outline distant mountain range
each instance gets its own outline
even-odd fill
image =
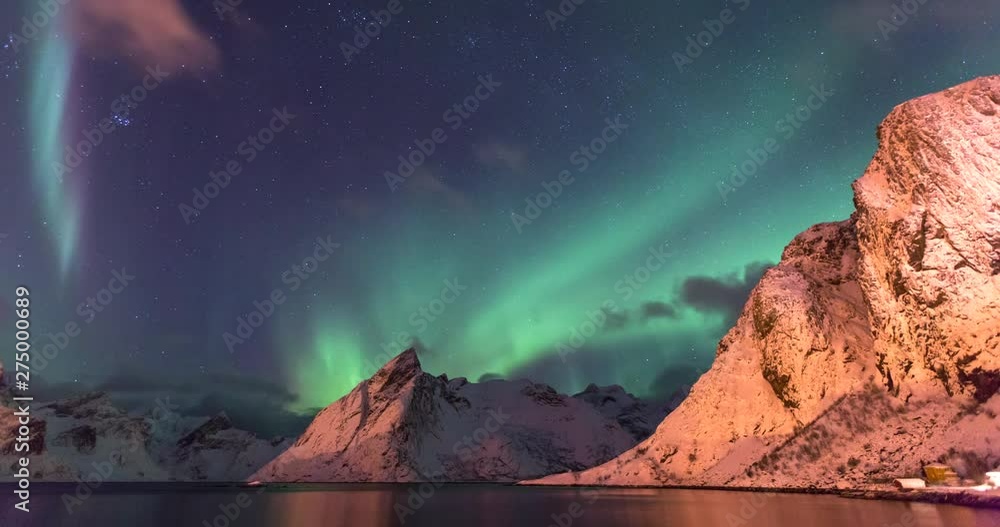
[[[108,481],[240,481],[288,447],[292,441],[282,438],[262,440],[247,432],[235,428],[225,414],[202,418],[182,417],[166,408],[154,408],[142,415],[130,414],[114,406],[104,393],[92,393],[70,399],[33,405],[30,414],[30,471],[35,481],[74,481],[91,477],[95,485]],[[12,403],[10,391],[4,391],[0,397],[0,466],[12,468],[1,472],[0,479],[11,479],[24,452],[16,448],[18,424],[17,403]]]

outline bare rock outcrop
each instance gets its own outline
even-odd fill
[[[1000,115],[1000,78],[982,78],[933,95],[922,97],[897,107],[879,127],[880,147],[866,173],[854,184],[858,235],[863,247],[859,276],[868,302],[880,372],[892,392],[903,397],[940,389],[949,394],[970,393],[983,402],[995,393],[1000,379]]]

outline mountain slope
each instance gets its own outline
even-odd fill
[[[223,414],[207,419],[184,417],[158,409],[146,415],[132,415],[114,406],[108,397],[100,392],[33,406],[30,426],[32,479],[40,481],[75,481],[92,473],[98,465],[110,473],[100,475],[103,481],[240,481],[288,447],[289,441],[279,438],[269,441],[262,440],[247,432],[233,428],[232,423]],[[10,439],[0,443],[0,466],[14,467],[22,454],[15,451],[14,444],[18,424],[14,409],[0,404],[0,437]],[[10,479],[15,470],[4,471]]]
[[[687,400],[663,421],[652,437],[608,463],[583,472],[554,475],[531,483],[637,485],[685,484],[803,486],[859,485],[877,479],[918,473],[921,462],[963,455],[989,465],[1000,459],[1000,421],[995,420],[1000,379],[1000,77],[988,77],[912,101],[895,108],[879,129],[879,149],[865,175],[854,184],[857,211],[849,221],[816,226],[799,235],[785,250],[780,264],[766,273],[752,293],[735,327],[721,341],[714,366],[698,381]]]
[[[294,445],[251,478],[263,481],[310,481],[331,482],[354,481],[393,482],[438,480],[451,481],[514,481],[561,471],[582,469],[606,461],[647,437],[666,412],[639,402],[619,387],[599,388],[592,386],[574,398],[557,393],[550,387],[525,381],[489,381],[480,384],[423,373],[415,350],[404,351],[345,396],[322,411]]]

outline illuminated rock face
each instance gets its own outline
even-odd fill
[[[754,290],[736,324],[721,341],[714,366],[697,382],[687,400],[663,421],[651,438],[604,465],[582,472],[553,475],[536,483],[548,484],[660,485],[681,483],[765,486],[860,486],[876,479],[920,474],[920,460],[977,459],[986,463],[1000,461],[1000,446],[987,440],[1000,432],[1000,397],[995,396],[1000,385],[1000,77],[987,77],[905,103],[894,109],[878,129],[879,148],[870,166],[854,186],[857,213],[844,222],[818,225],[797,236],[787,247],[778,266],[768,271]],[[927,424],[949,419],[948,427]]]
[[[940,389],[949,394],[968,393],[985,402],[1000,386],[1000,114],[1000,80],[994,77],[979,79],[934,95],[919,98],[896,108],[879,128],[880,147],[866,173],[854,185],[858,213],[857,230],[862,250],[859,278],[868,302],[876,355],[885,384],[901,398]]]

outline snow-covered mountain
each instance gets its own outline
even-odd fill
[[[70,399],[32,406],[30,428],[30,467],[33,481],[71,481],[96,473],[105,481],[241,481],[288,446],[292,441],[279,438],[268,441],[259,439],[247,432],[236,429],[224,414],[208,418],[181,417],[162,404],[143,415],[132,415],[114,406],[107,395],[97,392]],[[6,391],[0,414],[0,466],[13,468],[3,471],[3,478],[10,479],[22,453],[15,450],[18,423],[17,408]]]
[[[470,383],[463,378],[436,377],[422,371],[416,352],[410,348],[389,362],[370,379],[362,382],[351,392],[321,411],[296,443],[250,478],[263,481],[362,482],[457,481],[514,481],[563,471],[584,469],[610,459],[649,435],[668,410],[645,404],[616,386],[601,388],[592,385],[574,397],[557,393],[553,388],[525,380]]]
[[[974,479],[1000,462],[1000,229],[1000,75],[980,79],[897,106],[878,129],[879,148],[865,175],[854,183],[856,212],[849,220],[815,226],[795,238],[785,250],[780,264],[766,273],[752,293],[735,327],[721,340],[714,365],[694,386],[690,395],[647,440],[608,463],[586,471],[553,475],[533,484],[628,485],[698,484],[790,487],[861,487],[919,475],[922,464],[940,460],[954,465],[961,476]]]

